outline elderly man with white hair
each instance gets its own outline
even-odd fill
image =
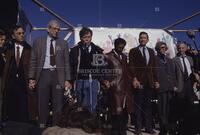
[[[52,20],[48,23],[48,27],[47,29],[48,35],[37,38],[33,43],[33,48],[31,54],[29,73],[29,88],[32,90],[36,89],[36,90],[38,97],[38,103],[39,121],[40,127],[44,127],[47,126],[49,112],[49,108],[48,103],[49,103],[49,99],[51,99],[53,114],[53,125],[57,124],[56,123],[56,118],[59,114],[61,110],[63,104],[64,88],[67,89],[71,89],[71,85],[69,81],[71,79],[70,77],[70,73],[69,56],[68,47],[66,41],[63,40],[58,37],[58,34],[60,30],[60,25],[56,20]]]

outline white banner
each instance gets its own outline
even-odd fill
[[[110,51],[114,46],[113,43],[116,38],[120,37],[125,39],[127,43],[127,44],[124,51],[127,53],[128,53],[130,49],[135,47],[139,45],[138,39],[139,35],[140,32],[144,31],[148,33],[149,37],[149,41],[147,45],[149,47],[154,48],[157,41],[162,41],[166,43],[168,47],[168,51],[167,52],[170,58],[174,57],[175,55],[175,47],[173,37],[161,29],[147,29],[129,28],[104,28],[106,27],[100,28],[94,27],[90,27],[93,32],[93,36],[92,41],[93,42],[98,45],[103,49],[104,49],[104,53],[106,53]],[[76,28],[75,31],[75,43],[77,43],[80,41],[79,32],[81,28]]]

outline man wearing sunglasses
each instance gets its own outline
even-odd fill
[[[6,59],[4,70],[2,87],[3,93],[3,118],[6,122],[8,120],[10,121],[27,122],[28,120],[28,104],[27,83],[28,67],[31,49],[31,46],[25,42],[24,37],[24,30],[22,26],[18,25],[16,25],[13,30],[12,33],[12,41],[8,42],[9,43],[5,46],[9,46],[5,54],[5,61]]]

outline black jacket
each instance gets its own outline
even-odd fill
[[[83,46],[84,46],[80,41],[78,44],[71,48],[70,53],[70,58],[71,74],[72,80],[81,79],[78,76],[77,72],[80,68],[81,67],[77,65],[80,65],[82,59],[81,58],[81,52]],[[91,43],[91,51],[92,55],[95,54],[102,54],[103,52],[103,50],[98,46],[93,43]],[[97,67],[95,67],[95,68],[99,68]],[[79,60],[80,58],[80,62]],[[94,69],[94,65],[93,67]]]

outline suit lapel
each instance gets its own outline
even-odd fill
[[[139,48],[139,45],[137,48],[138,55],[141,55],[138,57],[143,57],[143,56]]]
[[[151,50],[150,52],[150,50],[147,46],[147,50],[149,54],[149,60],[147,65],[150,65],[148,64],[152,63],[152,58],[154,57],[154,53],[153,55]]]
[[[191,58],[191,57],[186,56],[189,62],[191,67],[193,67],[193,62]]]
[[[140,50],[138,45],[137,49],[138,59],[139,57],[142,64],[143,62],[146,66],[145,60],[143,56],[141,51]]]
[[[23,66],[23,61],[25,60],[23,60],[25,57],[24,58],[26,50],[25,45],[22,50],[22,53],[20,58],[19,67],[22,63]]]
[[[57,66],[59,60],[60,59],[58,54],[60,53],[59,50],[61,50],[61,45],[60,47],[61,44],[59,40],[56,40],[55,49],[55,53],[56,57],[55,55],[56,63]]]
[[[47,37],[43,38],[41,40],[40,46],[41,46],[40,50],[41,48],[42,59],[41,57],[43,65],[45,61],[46,52],[47,48]]]
[[[57,57],[57,51],[61,50],[60,44],[58,39],[57,41],[56,39],[55,50],[55,54]]]
[[[178,57],[176,57],[176,59],[177,63],[183,73],[183,69],[180,58]]]
[[[29,49],[26,47],[26,44],[23,48],[20,60],[20,66],[22,64],[23,66],[26,58],[27,60],[28,53],[31,53],[27,50]]]
[[[9,64],[10,65],[14,63],[16,63],[15,54],[15,47],[14,47],[8,51],[6,55],[7,55],[6,60],[7,64],[8,62]],[[8,66],[10,67],[12,66]]]
[[[116,51],[115,53],[113,49],[114,58],[115,57],[121,64],[121,60],[119,55],[117,53],[116,55]]]

